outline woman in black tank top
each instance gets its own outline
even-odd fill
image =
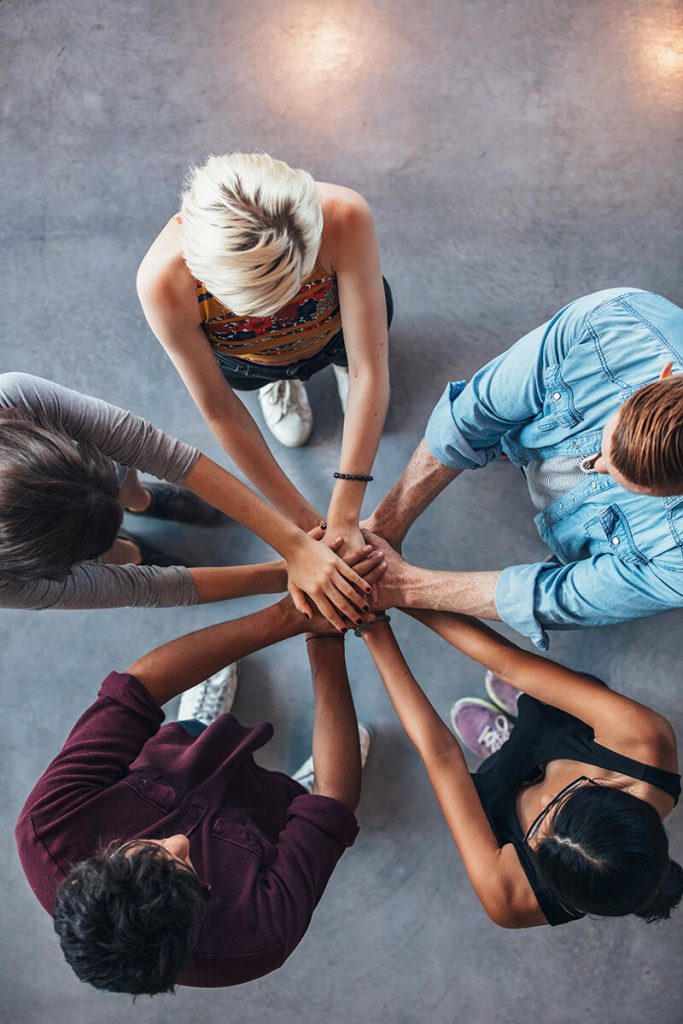
[[[545,924],[560,925],[589,914],[620,916],[633,913],[650,922],[668,917],[683,895],[683,869],[669,858],[668,841],[662,821],[672,810],[681,791],[675,736],[669,723],[656,712],[607,688],[599,681],[522,650],[474,619],[450,613],[411,610],[410,614],[523,693],[518,704],[519,717],[510,738],[470,777],[461,749],[413,677],[386,621],[380,621],[361,631],[400,720],[422,758],[473,887],[490,918],[503,927],[516,928]]]

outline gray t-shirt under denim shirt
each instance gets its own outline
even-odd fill
[[[15,408],[47,428],[54,427],[76,440],[90,442],[116,463],[120,482],[126,471],[118,468],[136,469],[176,484],[184,481],[200,454],[198,449],[166,435],[141,417],[98,399],[84,395],[52,382],[26,373],[12,372],[0,375],[0,408]],[[130,606],[155,607],[172,607],[197,603],[198,597],[191,575],[186,568],[103,564],[88,562],[74,567],[67,576],[59,580],[40,579],[22,580],[0,570],[0,607],[27,609],[76,609]]]
[[[580,457],[568,455],[552,456],[535,462],[530,462],[523,468],[529,490],[530,498],[537,509],[542,510],[555,500],[570,491],[584,478],[585,474],[595,472],[594,465],[600,453],[599,452],[586,457]]]

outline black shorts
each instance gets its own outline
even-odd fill
[[[269,366],[215,352],[215,358],[224,377],[233,389],[249,391],[258,389],[278,380],[297,379],[305,382],[315,373],[332,364],[343,366],[348,366],[343,334],[343,330],[339,330],[322,350],[313,356],[293,363]],[[389,283],[383,278],[387,315],[387,326],[390,326],[393,316],[393,299]]]

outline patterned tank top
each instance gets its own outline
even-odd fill
[[[317,260],[313,270],[293,299],[270,316],[258,317],[251,316],[241,317],[231,311],[207,290],[201,282],[195,281],[196,294],[201,316],[201,326],[212,348],[218,353],[258,363],[271,365],[292,363],[313,356],[322,350],[341,329],[341,320],[336,275],[328,273]]]

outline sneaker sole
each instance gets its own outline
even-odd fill
[[[498,700],[492,689],[491,681],[495,673],[488,669],[485,676],[485,689],[491,702],[508,717],[515,719],[519,716],[517,710],[511,710]]]

